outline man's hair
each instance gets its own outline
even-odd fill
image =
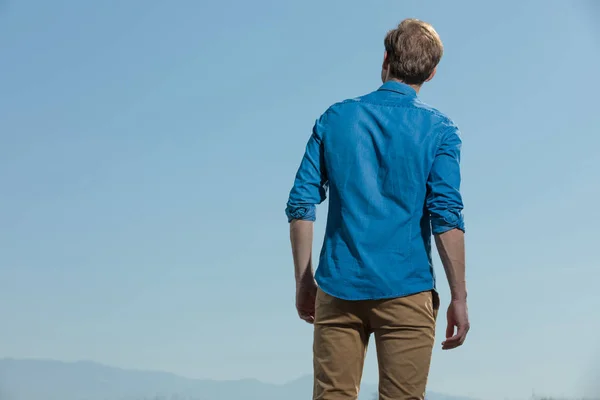
[[[443,44],[438,34],[430,24],[416,19],[405,19],[399,24],[397,28],[388,32],[384,41],[385,47],[388,57],[390,72],[391,76],[402,81],[407,84],[421,85],[429,78],[440,61],[443,54]]]

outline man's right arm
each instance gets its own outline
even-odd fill
[[[461,141],[457,127],[451,127],[441,135],[436,155],[428,180],[427,208],[430,215],[432,229],[440,257],[449,283],[452,299],[447,313],[448,323],[446,334],[446,341],[442,344],[444,349],[451,349],[462,345],[469,329],[469,324],[466,300],[467,296],[465,268],[464,222],[462,214],[463,204],[460,192],[461,175],[460,170],[460,161]]]

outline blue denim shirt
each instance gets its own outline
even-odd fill
[[[395,81],[388,81],[376,91],[361,97],[333,105],[316,121],[287,203],[286,213],[289,221],[296,219],[314,221],[316,216],[315,206],[324,201],[329,193],[329,206],[326,230],[316,275],[317,283],[322,290],[335,297],[348,300],[385,299],[404,296],[435,289],[435,276],[432,265],[430,236],[457,228],[464,231],[463,204],[459,189],[461,178],[459,166],[461,143],[458,127],[447,117],[419,100],[415,90],[409,86]]]

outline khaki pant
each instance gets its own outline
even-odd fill
[[[428,376],[435,332],[435,324],[439,302],[436,292],[428,291],[405,297],[386,300],[348,301],[335,298],[318,289],[314,330],[314,400],[357,400],[369,336],[374,333],[379,369],[379,400],[423,400]]]

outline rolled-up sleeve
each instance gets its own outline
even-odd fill
[[[463,212],[463,202],[460,190],[461,179],[460,160],[462,142],[457,128],[453,126],[442,133],[438,146],[436,155],[428,178],[426,206],[430,216],[433,234],[440,234],[453,229],[458,229],[465,231]]]
[[[312,134],[307,144],[304,156],[296,175],[293,187],[290,193],[286,209],[286,213],[289,223],[293,220],[302,220],[315,221],[316,217],[316,205],[321,203],[326,199],[328,182],[324,159],[323,136],[324,125],[323,116],[315,122]]]

